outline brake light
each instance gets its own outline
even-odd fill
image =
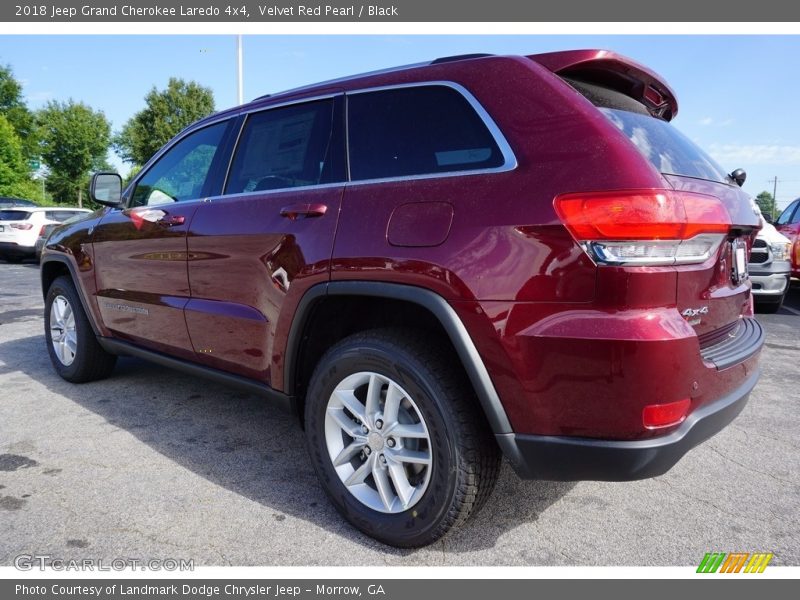
[[[32,229],[33,225],[30,223],[11,223],[10,226],[12,228],[22,230],[28,230]]]
[[[688,398],[674,402],[662,404],[653,404],[645,406],[643,410],[642,417],[644,426],[649,429],[663,428],[673,426],[679,424],[684,421],[690,407],[691,402]]]
[[[46,225],[42,225],[39,232],[38,236],[41,237],[42,237],[45,235]]]
[[[730,229],[731,221],[727,209],[717,197],[670,190],[632,190],[623,191],[568,194],[557,196],[554,201],[556,212],[573,237],[594,258],[600,263],[658,265],[681,264],[704,261],[715,252]]]

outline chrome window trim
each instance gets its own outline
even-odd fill
[[[243,197],[254,196],[260,196],[289,193],[300,190],[309,191],[346,186],[346,181],[341,182],[290,187],[259,191],[241,192],[233,194],[225,194],[218,196],[214,196],[206,200],[209,202],[215,202]]]
[[[409,181],[425,179],[431,179],[507,172],[517,168],[518,164],[516,157],[509,143],[496,123],[476,98],[463,86],[455,82],[443,80],[433,80],[399,84],[393,84],[344,92],[346,96],[398,89],[421,87],[444,87],[452,89],[461,95],[469,104],[487,128],[498,147],[503,157],[503,164],[497,167],[473,169],[388,177],[359,180],[353,180],[349,172],[347,186],[366,185],[384,182]],[[347,150],[348,156],[348,171],[350,163],[350,149],[348,140]],[[349,134],[349,104],[346,108],[348,130]]]
[[[223,185],[223,193],[210,199],[216,201],[258,195],[269,195],[297,190],[312,190],[346,186],[368,185],[387,182],[399,182],[491,174],[511,171],[517,168],[518,164],[516,157],[507,140],[495,122],[478,100],[464,87],[456,82],[441,80],[424,81],[372,87],[347,91],[333,92],[307,97],[290,99],[270,104],[243,110],[232,118],[244,116],[228,162]],[[349,109],[345,101],[346,180],[340,182],[280,188],[271,190],[244,192],[229,194],[224,192],[229,182],[230,170],[246,124],[252,115],[275,109],[339,97],[367,93],[397,89],[433,86],[446,87],[455,90],[466,100],[484,124],[497,145],[503,157],[503,164],[497,167],[452,171],[360,180],[353,180],[350,171],[349,126]],[[209,125],[233,117],[229,116],[207,124]],[[197,130],[193,129],[185,134],[187,135]]]

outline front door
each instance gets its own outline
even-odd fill
[[[186,254],[186,235],[192,220],[203,198],[217,191],[211,188],[216,165],[220,160],[221,148],[230,124],[230,119],[192,132],[176,142],[144,171],[130,190],[126,209],[109,211],[96,227],[93,240],[97,282],[97,301],[104,324],[119,337],[149,348],[191,358],[193,351],[183,316],[183,309],[190,296]]]

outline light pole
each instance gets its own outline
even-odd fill
[[[237,37],[237,96],[239,105],[243,105],[243,61],[242,40],[242,36],[240,33]]]

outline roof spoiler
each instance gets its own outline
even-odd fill
[[[678,112],[678,105],[675,93],[660,76],[646,67],[626,57],[607,50],[587,49],[529,55],[528,58],[560,76],[568,76],[575,79],[612,88],[641,102],[653,116],[668,121],[672,120]]]

